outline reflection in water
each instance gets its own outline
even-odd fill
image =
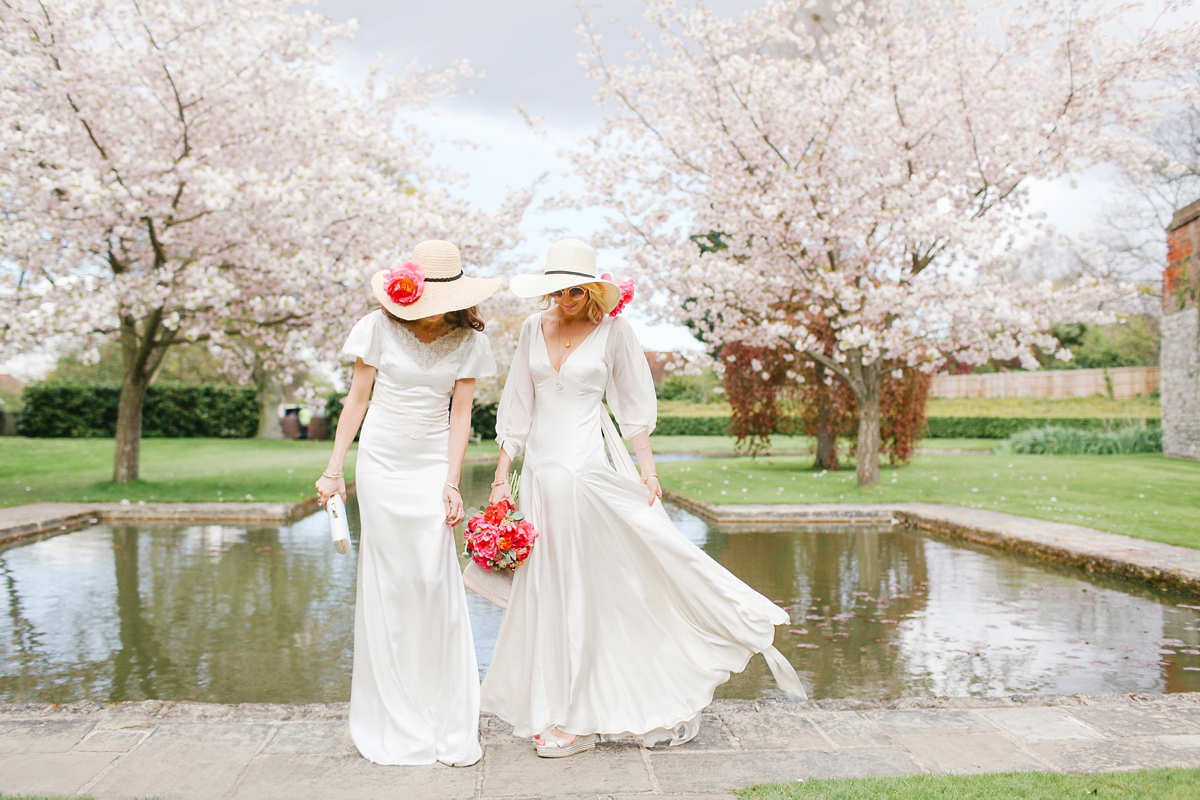
[[[1057,570],[992,551],[931,539],[905,532],[856,527],[837,531],[719,534],[679,509],[671,512],[682,533],[736,574],[789,611],[793,624],[779,629],[776,645],[795,665],[815,697],[894,698],[903,696],[1116,691],[1200,691],[1200,626],[1196,601],[1070,570]],[[289,526],[250,529],[221,525],[174,527],[107,525],[0,550],[0,588],[7,613],[0,616],[0,701],[136,700],[146,698],[224,702],[322,702],[348,699],[356,559],[333,552],[323,514]],[[489,663],[502,612],[468,592],[481,675]],[[777,692],[760,657],[718,691],[718,697],[756,697]],[[464,471],[464,495],[477,505],[486,499],[491,469],[485,465]],[[358,531],[357,510],[351,503],[352,530]]]

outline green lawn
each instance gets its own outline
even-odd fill
[[[661,463],[657,468],[665,487],[710,504],[773,503],[861,503],[915,501],[954,504],[1070,523],[1171,544],[1200,548],[1200,463],[1166,458],[1157,454],[1122,456],[917,455],[909,466],[881,467],[881,485],[859,489],[852,463],[840,472],[814,472],[808,456],[772,456],[755,459],[723,458]]]
[[[232,439],[143,439],[139,481],[122,485],[111,483],[114,439],[35,439],[3,436],[0,440],[0,507],[47,501],[79,501],[110,502],[122,499],[167,502],[243,501],[298,502],[314,494],[313,484],[327,463],[333,445],[327,441]],[[469,445],[468,456],[493,456],[497,453],[493,442]],[[353,480],[354,448],[346,460],[347,479]]]
[[[1088,397],[1055,399],[1043,398],[929,398],[926,408],[926,416],[1009,417],[1036,417],[1059,418],[1082,417],[1108,417],[1122,419],[1157,419],[1161,417],[1160,401],[1157,397],[1141,396],[1132,398],[1112,399],[1098,395]]]
[[[35,439],[0,436],[0,507],[47,501],[80,501],[107,502],[125,499],[165,502],[240,501],[248,494],[255,500],[269,502],[296,502],[310,495],[313,482],[327,463],[331,442],[287,440],[277,441],[237,439],[143,439],[140,472],[143,480],[120,486],[110,482],[114,444],[113,439]],[[654,437],[655,452],[733,450],[733,439],[726,437]],[[491,459],[498,455],[494,441],[469,444],[467,457]],[[808,449],[812,442],[806,437],[778,437],[774,446],[780,449]],[[984,440],[929,440],[940,447],[990,447],[995,443]],[[347,459],[347,478],[353,479],[354,449]]]
[[[1086,797],[1169,800],[1196,798],[1200,792],[1200,769],[1156,769],[1152,770],[1089,775],[1027,772],[971,776],[937,775],[834,780],[816,780],[786,784],[763,784],[738,790],[741,800],[808,800],[813,797],[828,800],[1006,800],[1013,797],[1029,800],[1055,800]]]

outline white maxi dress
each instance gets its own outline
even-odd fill
[[[668,737],[671,729],[691,727],[730,673],[743,670],[753,653],[763,652],[779,685],[795,694],[804,693],[796,674],[772,645],[776,626],[790,621],[788,614],[714,561],[676,529],[660,503],[647,505],[647,493],[601,402],[605,397],[626,438],[654,429],[657,405],[647,361],[627,321],[609,316],[565,358],[558,373],[552,368],[538,313],[526,319],[498,411],[498,443],[514,458],[524,452],[518,505],[540,534],[526,563],[517,569],[489,669],[482,684],[482,708],[512,723],[516,737],[536,736],[556,724],[567,733],[641,737],[648,745]]]
[[[487,336],[473,330],[458,327],[431,344],[422,343],[408,329],[376,310],[355,324],[342,351],[377,369],[372,399],[362,427],[356,463],[356,481],[361,523],[356,597],[353,666],[349,721],[351,737],[362,755],[377,764],[410,765],[434,763],[469,764],[482,755],[478,738],[479,696],[478,668],[454,536],[444,517],[443,486],[448,477],[449,404],[455,380],[494,375],[495,364]]]

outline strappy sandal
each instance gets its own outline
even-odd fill
[[[537,756],[545,758],[558,758],[571,756],[586,751],[594,749],[596,744],[596,734],[576,735],[572,741],[562,737],[555,733],[556,729],[552,728],[538,738],[542,740],[543,744],[535,744],[535,749]]]

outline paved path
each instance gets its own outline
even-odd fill
[[[345,704],[306,706],[251,705],[231,706],[150,701],[118,704],[0,705],[0,791],[12,793],[87,794],[100,798],[237,798],[321,798],[483,799],[488,798],[732,798],[731,788],[764,781],[935,773],[975,773],[1019,770],[1094,772],[1177,766],[1200,767],[1200,695],[1099,695],[903,701],[886,705],[840,701],[717,701],[705,712],[700,735],[686,746],[645,750],[630,742],[603,743],[594,752],[560,760],[538,760],[527,742],[511,738],[508,726],[489,716],[480,722],[486,754],[478,766],[378,767],[361,758],[348,738]]]

